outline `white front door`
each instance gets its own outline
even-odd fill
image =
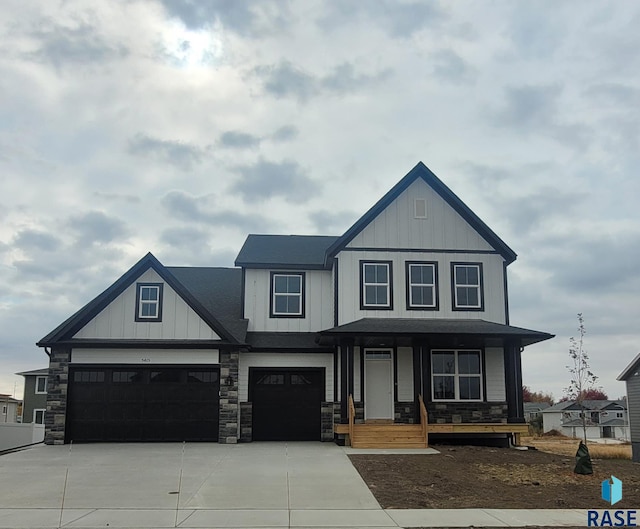
[[[365,419],[394,419],[393,406],[393,382],[392,359],[392,351],[388,350],[365,350]]]

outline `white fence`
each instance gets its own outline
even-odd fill
[[[0,451],[8,450],[37,443],[43,442],[44,438],[44,425],[38,424],[0,423]]]

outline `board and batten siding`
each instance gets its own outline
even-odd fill
[[[421,179],[417,179],[393,201],[374,219],[346,246],[350,248],[405,248],[428,249],[495,250],[492,246],[474,229],[439,195]],[[415,218],[413,201],[417,198],[426,200],[426,218]]]
[[[319,270],[304,270],[305,276],[304,294],[305,302],[304,318],[270,317],[271,282],[271,272],[290,272],[295,273],[301,271],[289,271],[285,269],[245,269],[245,288],[244,315],[249,321],[248,331],[308,332],[313,332],[333,327],[333,280],[331,271]]]
[[[209,326],[154,270],[149,269],[81,329],[75,334],[74,338],[115,339],[178,339],[211,340],[220,338]],[[136,322],[136,282],[163,283],[162,310],[162,322]]]
[[[239,398],[240,402],[244,402],[248,401],[249,378],[249,368],[253,367],[268,368],[306,368],[310,367],[325,368],[325,396],[327,402],[333,402],[334,398],[334,385],[333,354],[329,353],[262,353],[258,352],[256,353],[240,353],[239,358],[239,370],[238,374],[239,392]]]
[[[341,251],[338,256],[338,280],[339,284],[338,311],[339,325],[365,318],[413,318],[480,319],[505,324],[504,278],[503,257],[495,254],[482,254],[423,252],[357,251]],[[393,310],[360,310],[360,261],[392,261]],[[408,261],[434,261],[438,263],[438,276],[439,310],[407,310],[406,293],[406,269],[404,264]],[[452,287],[451,262],[482,262],[483,278],[484,311],[452,311]]]
[[[73,348],[71,356],[71,364],[78,364],[155,365],[168,364],[201,365],[219,365],[219,351],[215,349],[208,350],[180,349],[142,349],[96,348]]]
[[[626,380],[628,414],[629,418],[631,438],[632,443],[636,444],[636,443],[640,444],[640,374],[637,375],[633,374]],[[640,373],[640,367],[637,371]]]
[[[502,347],[485,347],[485,366],[486,394],[486,401],[491,402],[502,402],[506,401],[506,391],[504,363],[504,353]]]

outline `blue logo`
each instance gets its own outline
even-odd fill
[[[613,505],[620,501],[622,498],[622,481],[612,475],[611,480],[607,479],[603,480],[601,486],[601,495],[602,499]]]

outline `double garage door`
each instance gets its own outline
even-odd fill
[[[219,369],[206,366],[104,367],[72,367],[70,374],[66,432],[67,441],[79,442],[104,441],[218,441],[219,391]]]

